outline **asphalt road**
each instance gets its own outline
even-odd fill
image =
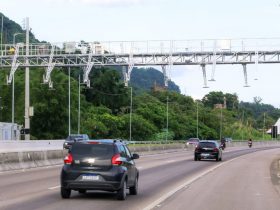
[[[278,179],[278,183],[272,183],[272,170],[271,165],[275,159],[279,164],[280,153],[280,149],[275,149],[273,150],[269,150],[261,151],[240,157],[223,165],[195,182],[174,194],[166,200],[159,204],[153,209],[164,210],[169,210],[176,206],[176,210],[185,210],[187,205],[187,210],[252,210],[280,210],[280,195],[277,191],[279,188],[279,176]],[[280,173],[278,164],[278,174]]]
[[[253,199],[248,199],[242,200],[242,193],[253,193],[256,200],[263,197],[262,202],[267,203],[268,200],[280,206],[276,198],[280,199],[273,187],[269,173],[269,165],[276,154],[280,154],[280,149],[260,151],[253,153],[252,152],[263,149],[251,148],[253,149],[241,148],[227,148],[223,158],[223,162],[209,161],[193,161],[193,153],[190,151],[182,151],[174,153],[159,154],[143,156],[137,161],[137,165],[140,171],[139,188],[139,194],[135,196],[129,195],[125,201],[117,201],[114,193],[100,192],[90,192],[84,195],[73,192],[70,199],[61,199],[60,194],[59,181],[59,177],[61,166],[45,168],[40,168],[23,171],[0,173],[0,209],[24,210],[43,209],[76,209],[96,209],[100,210],[119,209],[123,210],[128,209],[132,210],[157,208],[168,209],[208,209],[242,209],[242,208],[225,208],[226,204],[222,205],[222,208],[216,208],[213,203],[219,203],[223,201],[223,196],[228,196],[226,201],[232,197],[232,203],[241,201],[243,209],[254,209],[256,208],[246,208],[252,206]],[[262,193],[270,189],[274,197],[264,196]],[[200,202],[204,201],[209,202],[211,208],[207,208]],[[262,183],[263,179],[268,183],[260,184],[258,188],[254,188],[254,183]],[[248,153],[252,153],[251,155],[240,156]],[[200,203],[201,208],[197,208],[198,203]],[[251,183],[248,181],[252,178]],[[192,203],[196,205],[191,206]],[[202,199],[199,198],[203,195]]]

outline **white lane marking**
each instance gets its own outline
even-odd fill
[[[175,160],[168,160],[170,161],[165,161],[168,163],[175,162]]]
[[[242,157],[243,156],[238,156],[240,157],[237,157],[228,161],[221,163],[199,174],[189,179],[184,183],[172,190],[168,192],[155,201],[144,208],[143,210],[150,210],[161,204],[162,202],[173,195],[180,190],[187,186],[191,184],[200,178],[201,178],[211,172],[215,170],[223,165],[231,162]]]
[[[60,186],[59,184],[58,186],[56,186],[48,188],[48,190],[53,190],[61,187]]]
[[[35,171],[47,169],[50,169],[58,167],[62,167],[62,164],[57,164],[55,165],[45,166],[34,168],[18,169],[10,171],[0,171],[0,175],[14,174],[18,174],[22,173]]]

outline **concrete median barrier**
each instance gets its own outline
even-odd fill
[[[17,146],[15,142],[10,144],[16,145],[19,151],[15,151],[15,148],[7,152],[0,151],[0,171],[8,171],[48,166],[63,164],[63,159],[66,155],[68,151],[62,149],[62,141],[56,142],[49,141],[45,141],[41,143],[36,142],[34,148],[29,142],[27,147],[26,144],[28,143],[19,143],[20,145],[24,144],[24,147]],[[172,144],[140,144],[142,145],[134,144],[130,144],[128,145],[132,153],[137,153],[141,155],[180,151],[185,150],[191,151],[195,149],[193,145],[188,146],[184,143],[174,143]],[[253,142],[253,147],[278,146],[280,146],[280,141],[260,141],[256,142]],[[248,146],[246,141],[241,142],[228,142],[226,147],[232,147],[236,146],[241,147]],[[42,145],[46,145],[43,150]],[[30,151],[26,150],[31,147]]]
[[[63,159],[67,154],[68,150],[43,150],[41,151],[30,151],[8,152],[0,153],[0,171],[8,171],[26,169],[39,167],[56,165],[63,164]],[[143,145],[145,146],[128,145],[132,153],[139,153],[140,155],[150,153],[156,153],[163,152],[169,150],[175,151],[180,150],[184,148],[184,144],[169,144],[167,145],[162,144],[158,145]]]
[[[63,159],[67,153],[67,151],[59,150],[51,150],[49,151],[40,151],[20,152],[0,153],[0,171],[7,171],[25,169],[40,167],[47,166],[62,164],[63,163]]]

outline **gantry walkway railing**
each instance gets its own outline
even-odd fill
[[[76,42],[50,43],[30,44],[28,47],[30,55],[26,56],[26,46],[23,42],[15,45],[2,45],[0,49],[0,68],[11,68],[8,83],[11,83],[14,74],[18,67],[44,67],[46,71],[44,77],[44,82],[51,84],[51,72],[56,67],[80,67],[84,69],[83,82],[89,84],[88,75],[93,67],[108,66],[122,66],[126,85],[130,79],[130,75],[133,67],[138,66],[161,66],[164,76],[166,86],[168,81],[167,74],[167,67],[171,67],[174,65],[199,65],[202,67],[204,82],[204,86],[207,87],[206,69],[205,65],[213,65],[211,79],[214,80],[215,69],[215,65],[236,64],[242,65],[245,79],[245,86],[248,86],[246,65],[251,64],[265,64],[280,63],[280,38],[272,38],[270,39],[235,39],[205,40],[155,41],[136,41],[130,42],[126,41],[100,42]]]

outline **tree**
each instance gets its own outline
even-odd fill
[[[125,87],[123,82],[120,80],[120,76],[115,70],[103,68],[95,69],[91,72],[90,77],[91,84],[92,88],[85,90],[86,99],[94,105],[97,106],[105,106],[111,109],[113,114],[116,114],[121,111],[121,107],[128,105],[130,100],[129,93],[129,89]]]
[[[202,100],[203,104],[208,107],[213,108],[215,104],[223,104],[224,102],[224,96],[223,92],[219,91],[220,92],[211,92],[204,96]]]
[[[148,120],[137,114],[133,114],[132,117],[132,140],[139,141],[146,141],[154,139],[152,137],[158,130],[156,126]],[[123,115],[122,118],[126,123],[123,124],[124,126],[122,130],[126,133],[126,136],[129,136],[129,115],[127,114],[125,115]]]
[[[253,98],[255,104],[261,104],[262,100],[262,98],[258,96],[257,96]]]

